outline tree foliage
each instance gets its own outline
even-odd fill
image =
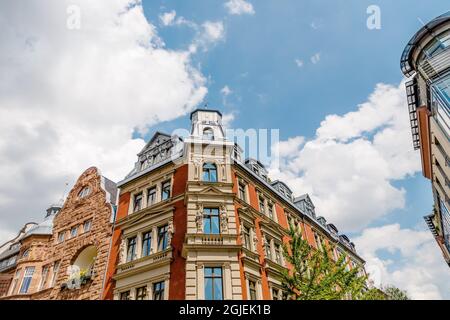
[[[291,225],[289,233],[291,239],[288,244],[283,246],[283,253],[287,261],[291,266],[290,270],[283,270],[283,285],[285,294],[289,299],[302,300],[335,300],[350,299],[373,300],[379,300],[383,299],[383,295],[376,289],[369,289],[367,286],[367,276],[361,276],[358,268],[349,269],[347,266],[346,256],[342,255],[335,261],[332,254],[332,249],[323,243],[321,251],[311,247],[307,241],[302,238],[298,229]]]
[[[392,285],[388,285],[382,289],[385,294],[386,294],[387,298],[387,300],[410,300],[410,299],[407,292],[404,290],[402,290]]]

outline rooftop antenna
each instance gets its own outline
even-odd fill
[[[420,17],[417,17],[418,21],[424,26],[426,25]]]
[[[208,102],[206,101],[204,105],[204,108],[207,109],[208,109]]]
[[[64,203],[64,198],[65,200],[68,184],[68,182],[65,182],[65,186],[63,192],[63,193],[59,201],[59,204],[61,204],[61,207]]]

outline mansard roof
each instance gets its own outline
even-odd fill
[[[163,139],[163,142],[172,139],[172,136],[168,134],[158,131],[156,131],[152,138],[151,138],[140,152],[138,155],[138,156],[144,153],[145,151],[153,149],[155,147],[161,143],[154,143],[156,142],[158,138]]]

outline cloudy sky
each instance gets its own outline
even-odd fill
[[[82,171],[92,165],[98,166],[105,175],[118,182],[131,170],[136,154],[155,130],[170,132],[178,128],[188,128],[188,112],[205,103],[222,110],[230,127],[279,129],[281,141],[272,147],[281,155],[279,166],[270,165],[271,177],[285,180],[298,195],[309,192],[319,212],[353,239],[374,278],[384,284],[393,284],[407,290],[414,299],[450,299],[450,272],[422,218],[432,210],[430,183],[421,177],[419,154],[412,149],[402,75],[399,69],[399,58],[406,43],[421,25],[418,18],[426,22],[449,9],[447,0],[413,1],[317,0],[312,1],[238,0],[147,1],[121,0],[87,1],[18,0],[0,2],[0,196],[0,242],[9,239],[26,221],[40,221],[46,207],[63,196],[66,183],[70,186]],[[381,29],[368,29],[367,24],[369,5],[378,5],[381,15]]]

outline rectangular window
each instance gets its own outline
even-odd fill
[[[249,300],[257,300],[256,283],[256,282],[249,280]]]
[[[127,262],[132,261],[136,258],[136,237],[133,237],[128,239],[127,252]]]
[[[136,289],[136,300],[146,300],[147,294],[147,286],[143,286]]]
[[[260,197],[259,200],[259,207],[260,211],[262,214],[266,214],[265,205],[264,198]]]
[[[121,293],[120,294],[120,300],[130,300],[130,291],[126,291]]]
[[[158,228],[158,251],[162,251],[168,248],[168,225],[165,225]]]
[[[279,300],[279,291],[277,289],[273,288],[272,291],[272,300]]]
[[[275,244],[275,258],[277,263],[281,265],[282,265],[281,247],[279,244]]]
[[[165,285],[164,281],[162,281],[153,284],[153,300],[164,300],[164,293]]]
[[[53,272],[52,276],[51,287],[52,287],[56,284],[58,273],[59,273],[60,261],[55,261],[53,265]]]
[[[83,232],[89,232],[91,228],[92,220],[90,219],[86,221],[85,221],[83,225]]]
[[[250,250],[251,250],[251,241],[250,232],[250,228],[243,226],[244,247]]]
[[[223,289],[222,268],[220,267],[204,267],[205,295],[205,300],[223,300]]]
[[[151,254],[152,235],[152,233],[153,232],[149,231],[143,234],[142,253],[143,256],[147,256]]]
[[[77,236],[78,230],[78,226],[75,226],[71,228],[70,232],[71,238],[73,238]]]
[[[142,209],[142,193],[141,193],[134,195],[133,212],[136,212]]]
[[[266,239],[265,242],[265,248],[266,258],[270,260],[273,260],[271,246],[271,241],[268,239]]]
[[[167,181],[162,184],[161,197],[162,200],[165,200],[170,198],[171,184],[171,182],[169,181]]]
[[[148,189],[147,202],[147,206],[150,206],[156,203],[156,187],[151,187],[153,188]]]
[[[49,266],[45,266],[42,268],[41,279],[39,286],[39,290],[45,289],[45,284],[46,286],[47,279],[49,268]]]
[[[21,269],[17,269],[14,277],[14,280],[11,287],[10,294],[11,295],[15,294],[16,288],[20,277],[21,271]]]
[[[27,293],[31,283],[33,274],[34,273],[35,267],[26,267],[20,291],[21,294],[25,294]]]
[[[239,183],[239,198],[244,201],[246,201],[246,194],[245,185],[244,185],[241,183]]]
[[[62,243],[64,241],[65,237],[65,233],[67,232],[64,231],[62,231],[58,233],[58,243]]]
[[[219,209],[217,208],[205,208],[204,211],[203,226],[203,230],[205,234],[220,234],[220,226]]]
[[[268,214],[269,216],[273,221],[274,217],[273,206],[274,205],[270,204],[268,206]]]

